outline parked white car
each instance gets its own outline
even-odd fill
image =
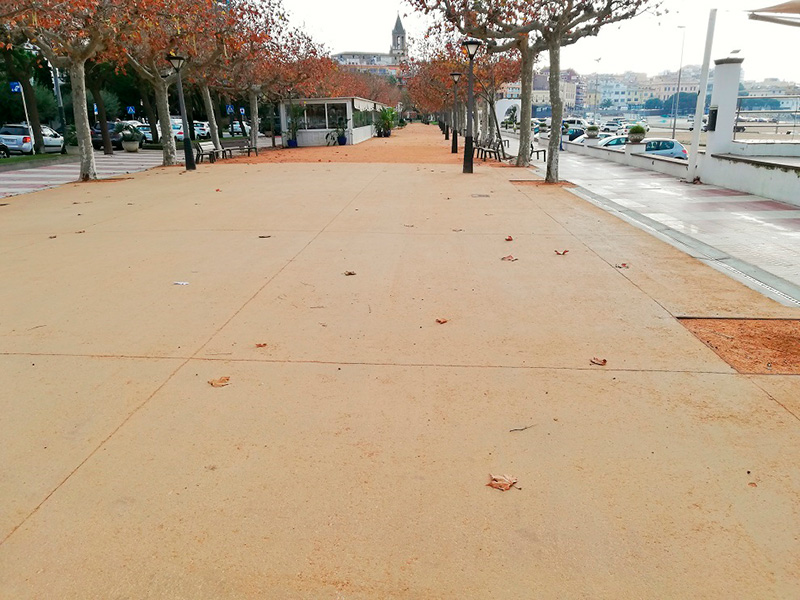
[[[613,134],[606,132],[598,132],[597,139],[602,140],[609,137],[612,137]],[[573,140],[573,143],[579,143],[584,144],[587,139],[586,133]]]
[[[242,129],[238,120],[234,120],[231,124],[229,128],[229,132],[235,136],[242,136]],[[249,123],[245,122],[244,125],[245,131],[244,135],[250,136],[251,127]]]
[[[4,145],[10,153],[32,154],[34,145],[31,131],[27,124],[11,124],[0,127],[0,143]],[[43,152],[48,153],[66,153],[66,143],[63,137],[55,131],[49,127],[42,125],[41,128],[44,144]]]
[[[598,147],[605,147],[617,150],[618,149],[622,149],[627,144],[628,140],[627,136],[621,135],[613,135],[602,140],[598,143]]]
[[[194,128],[195,138],[201,139],[206,138],[211,138],[210,127],[209,122],[200,121],[194,121]]]

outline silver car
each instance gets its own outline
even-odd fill
[[[685,160],[688,160],[688,153],[685,147],[677,140],[665,138],[646,138],[642,141],[645,145],[645,153]]]
[[[33,154],[33,139],[28,125],[24,124],[11,124],[0,127],[0,143],[6,146],[10,153]],[[43,152],[48,153],[66,153],[66,143],[63,137],[52,129],[46,126],[41,126],[44,144]]]

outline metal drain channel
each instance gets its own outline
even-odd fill
[[[752,288],[761,293],[776,300],[780,299],[788,305],[800,307],[800,298],[793,296],[762,281],[704,252],[702,246],[722,254],[727,254],[686,235],[680,234],[673,229],[612,201],[580,186],[568,190],[576,196],[593,204],[602,209],[668,243],[685,252],[685,247],[691,247],[694,251],[704,255],[706,264],[727,271],[733,278],[743,282],[748,282]],[[695,244],[690,244],[686,241],[691,240]],[[757,267],[753,266],[755,270],[763,270]],[[725,259],[734,258],[726,255]],[[787,282],[792,288],[796,287]],[[653,227],[655,223],[660,227]]]
[[[735,268],[715,259],[714,263],[720,267],[735,273],[737,278],[746,279],[774,295],[784,299],[790,303],[800,307],[800,300],[783,292]]]

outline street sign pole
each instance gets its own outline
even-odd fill
[[[20,82],[11,82],[11,88],[12,92],[16,92],[20,93],[22,100],[25,116],[26,123],[30,132],[31,136],[32,154],[35,154],[36,152],[32,128],[28,114],[27,106],[23,89]]]

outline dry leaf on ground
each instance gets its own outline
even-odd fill
[[[49,236],[49,239],[56,239],[57,237],[56,235],[53,235]]]
[[[259,235],[258,237],[261,239],[265,239],[273,237],[270,235]]]
[[[254,345],[258,348],[262,348],[267,347],[267,344],[265,343],[257,343]]]
[[[513,241],[513,237],[509,235],[505,239],[505,241]]]
[[[344,274],[346,276],[352,276],[356,275],[356,272],[352,271],[345,271]]]
[[[221,192],[221,189],[217,189],[214,191],[218,192]]]
[[[617,264],[616,263],[615,268],[620,269],[628,269],[629,267],[630,266],[626,263],[620,263],[622,264]]]
[[[561,256],[565,255],[570,251],[566,250],[565,250],[561,252],[557,250],[553,251],[558,255]]]
[[[607,363],[607,359],[600,359],[596,357],[593,357],[590,362],[590,364],[601,366],[605,366]]]
[[[415,227],[414,226],[413,224],[404,224],[404,227],[411,228]]]
[[[448,322],[448,319],[442,318],[437,318],[436,321],[436,323],[440,324],[444,324]]]
[[[453,232],[462,232],[465,230],[463,229],[452,229]]]
[[[495,489],[498,489],[502,491],[507,491],[517,483],[517,478],[506,475],[494,476],[490,474],[490,481],[486,485]]]
[[[513,262],[519,260],[512,255],[507,255],[509,256],[502,257],[501,260],[504,261],[509,261]]]
[[[212,379],[207,382],[213,387],[223,387],[229,385],[230,377],[228,376],[224,376],[217,379]]]

